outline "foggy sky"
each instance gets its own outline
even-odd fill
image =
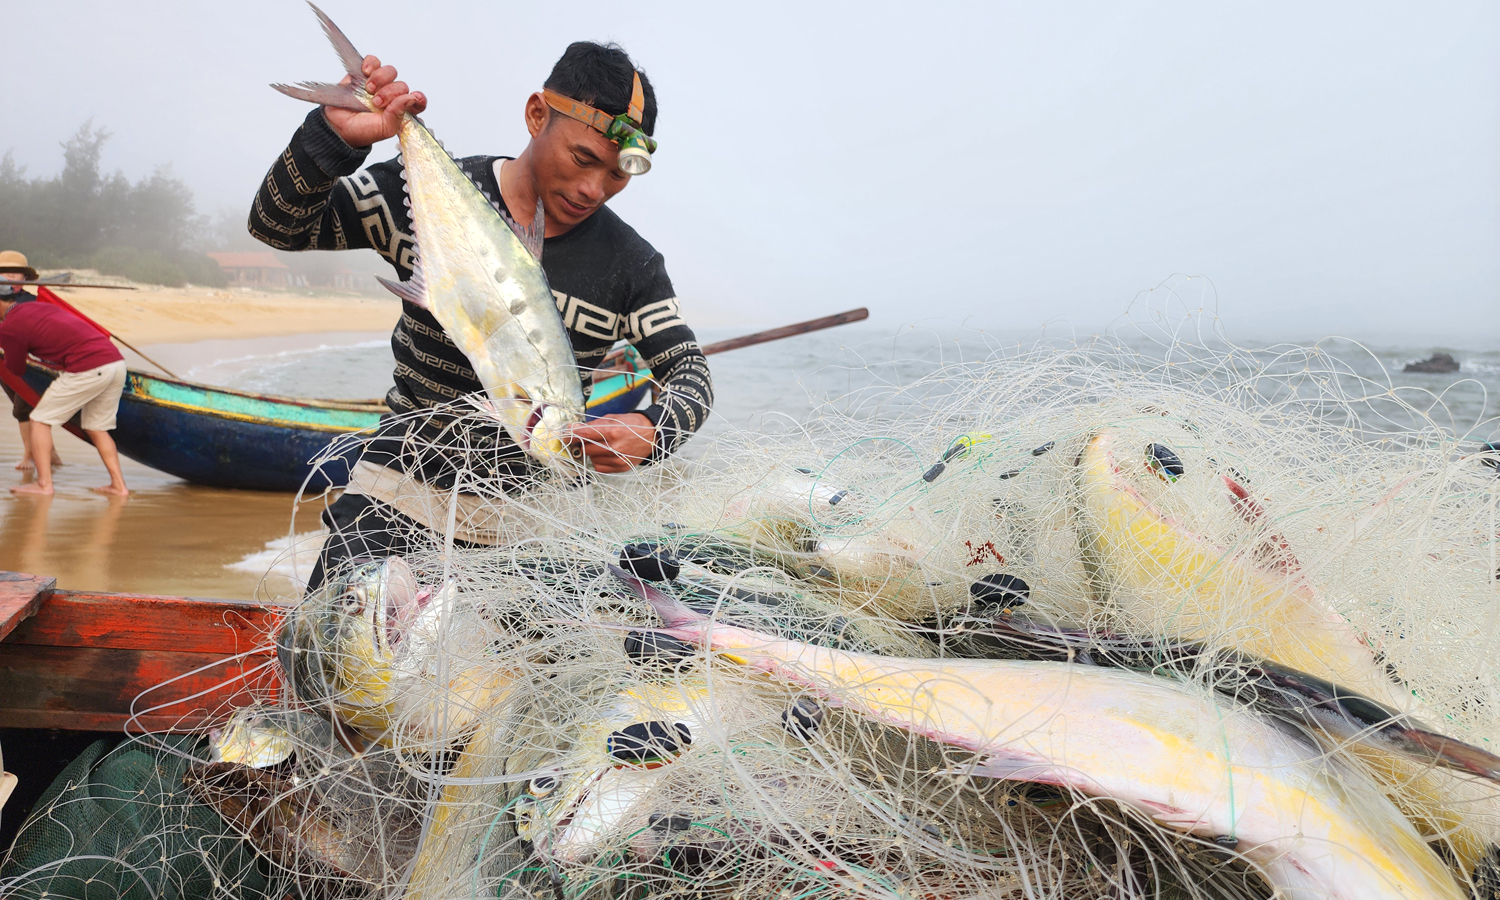
[[[1333,332],[1373,340],[1431,337],[1470,347],[1500,336],[1497,146],[1500,16],[1494,3],[1081,4],[1009,3],[715,4],[326,1],[323,6],[363,52],[379,54],[431,100],[425,121],[454,154],[517,154],[524,146],[521,106],[571,39],[619,40],[654,80],[661,104],[656,165],[612,203],[663,254],[689,317],[768,325],[865,304],[891,327],[938,317],[1004,331],[1098,327],[1123,314],[1135,294],[1178,272],[1209,277],[1231,337],[1298,340]],[[337,78],[340,69],[308,9],[295,0],[250,2],[7,3],[3,141],[33,176],[61,168],[59,144],[89,117],[112,132],[103,167],[138,178],[165,162],[195,190],[200,211],[247,210],[260,179],[309,108],[268,89],[268,82]],[[394,142],[375,148],[371,161],[395,155]]]

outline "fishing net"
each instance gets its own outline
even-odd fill
[[[821,374],[810,409],[699,439],[689,457],[585,485],[557,476],[503,489],[477,475],[495,462],[451,428],[437,449],[458,461],[451,488],[424,496],[436,529],[411,529],[397,559],[354,560],[298,605],[275,636],[284,684],[198,742],[149,737],[128,746],[157,760],[135,843],[109,843],[107,827],[68,818],[75,786],[40,803],[0,878],[0,893],[74,897],[108,858],[113,885],[149,896],[260,896],[269,886],[304,896],[601,898],[693,895],[743,899],[1342,896],[1364,888],[1296,874],[1326,807],[1351,829],[1327,840],[1369,861],[1361,872],[1393,897],[1405,871],[1436,872],[1432,897],[1494,892],[1500,801],[1483,765],[1497,738],[1500,482],[1485,403],[1398,388],[1379,368],[1313,347],[1238,348],[1211,330],[1212,319],[1147,315],[1153,328],[1086,343],[1035,340],[1009,346],[973,333],[919,358],[893,352]],[[1085,704],[1083,686],[1098,684],[1213,717],[1234,770],[1218,800],[1230,822],[1178,821],[1146,799],[1148,774],[1190,770],[1204,759],[1166,745],[1090,746],[1088,727],[1111,693]],[[987,754],[934,724],[1019,703],[1047,711],[1027,734],[1080,737],[1062,775],[986,770]],[[718,623],[876,663],[859,670],[705,648],[669,628],[632,573],[676,604]],[[910,670],[936,673],[880,713],[875,694]],[[1296,800],[1253,797],[1252,777],[1279,778],[1298,771]],[[970,659],[1019,673],[986,695],[968,675]],[[1249,813],[1260,802],[1293,822],[1271,842]],[[68,774],[69,783],[117,782],[104,766],[121,752]],[[1037,692],[1020,672],[1079,689]],[[1152,730],[1144,708],[1108,712]]]

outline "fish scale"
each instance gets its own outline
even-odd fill
[[[1281,896],[1298,899],[1395,900],[1402,898],[1462,899],[1465,893],[1415,829],[1380,792],[1318,748],[1240,709],[1219,703],[1193,688],[1152,676],[1064,664],[1025,661],[901,659],[811,645],[718,623],[615,566],[609,570],[663,617],[664,633],[714,651],[731,661],[802,686],[865,717],[977,755],[978,763],[952,774],[1056,784],[1133,807],[1168,827],[1210,838],[1229,837]]]
[[[401,298],[430,311],[470,363],[488,398],[482,407],[498,420],[518,446],[539,463],[567,477],[589,467],[588,462],[570,436],[571,427],[585,420],[585,400],[575,355],[539,259],[546,225],[540,201],[531,227],[522,228],[479,190],[417,116],[402,114],[397,134],[415,251],[411,277],[403,283],[380,280]],[[350,85],[304,82],[295,86],[273,85],[277,90],[302,100],[362,112],[378,111],[362,84],[362,56],[322,11],[310,4],[354,83]]]

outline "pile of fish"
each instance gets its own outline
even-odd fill
[[[531,496],[537,508],[574,504],[572,525],[496,548],[365,561],[301,603],[276,637],[286,695],[234,714],[194,773],[194,790],[280,867],[337,895],[595,897],[675,893],[743,898],[996,896],[1458,898],[1495,890],[1500,825],[1492,669],[1467,662],[1495,659],[1494,610],[1496,477],[1490,457],[1426,447],[1326,462],[1319,473],[1275,468],[1279,430],[1257,447],[1254,421],[1228,405],[1197,398],[1192,421],[1153,408],[1087,402],[933,440],[927,460],[876,454],[850,460],[812,436],[768,456],[765,437],[679,470],[677,487]],[[1427,664],[1435,643],[1449,665]]]
[[[358,561],[294,607],[275,636],[282,690],[228,716],[185,777],[194,808],[210,807],[302,896],[604,898],[685,895],[743,900],[953,900],[970,897],[1488,898],[1500,890],[1500,741],[1497,458],[1429,427],[1372,436],[1308,354],[1257,360],[1232,353],[1132,367],[1113,351],[1044,349],[944,371],[778,434],[730,435],[689,461],[577,490],[582,471],[565,430],[582,416],[582,391],[537,258],[542,223],[516,228],[476,192],[418,120],[406,116],[400,134],[421,257],[401,296],[429,308],[474,364],[488,399],[453,416],[501,423],[551,478],[511,492],[460,476],[457,489],[497,506],[495,547],[458,550],[439,539],[404,556]],[[370,109],[358,87],[310,84],[285,91],[326,105]],[[347,70],[358,83],[359,53],[322,17]]]

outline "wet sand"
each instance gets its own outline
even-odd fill
[[[108,498],[89,490],[109,482],[95,449],[59,428],[53,436],[65,464],[54,472],[54,497],[14,496],[8,488],[35,478],[11,468],[23,455],[19,431],[6,406],[0,410],[0,570],[20,571],[56,577],[61,588],[237,599],[289,599],[301,593],[289,576],[293,568],[279,548],[285,547],[293,524],[294,498],[291,494],[228,490],[193,485],[122,457],[122,467],[132,494],[128,499]],[[369,332],[321,333],[282,338],[143,345],[144,352],[186,375],[209,361],[273,354],[278,348],[351,344],[373,337]],[[298,563],[303,579],[315,552],[322,497],[302,503],[295,530],[302,535]],[[280,556],[281,566],[267,575]]]
[[[93,448],[63,432],[57,439],[65,465],[54,473],[55,496],[12,496],[7,488],[35,478],[10,468],[22,453],[18,431],[9,417],[0,427],[0,489],[0,569],[56,576],[60,588],[243,599],[255,597],[262,573],[228,567],[267,549],[267,543],[287,537],[294,506],[291,494],[227,490],[191,485],[128,460],[122,460],[125,476],[134,493],[128,498],[107,498],[88,489],[109,480]],[[261,596],[291,596],[291,581],[276,575],[265,583]],[[304,504],[298,530],[313,531],[320,503]]]

